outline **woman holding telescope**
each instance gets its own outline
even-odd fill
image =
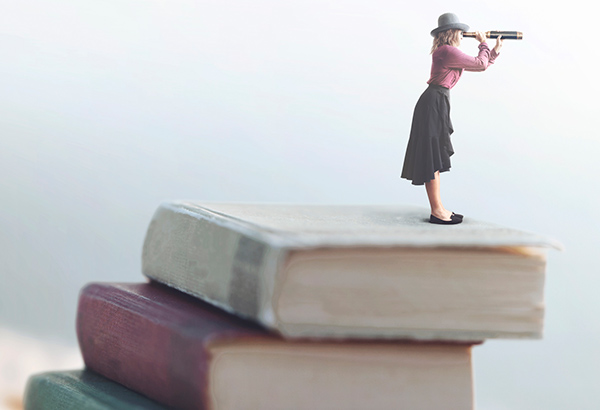
[[[479,45],[479,54],[475,57],[469,56],[458,49],[462,38],[462,33],[468,30],[469,26],[460,22],[454,13],[445,13],[438,18],[438,27],[430,32],[433,37],[431,77],[428,81],[429,86],[419,98],[414,111],[409,141],[407,148],[401,177],[412,181],[413,185],[425,185],[431,209],[429,223],[442,224],[457,224],[462,222],[463,216],[447,210],[442,204],[440,192],[440,173],[451,170],[450,156],[454,153],[450,138],[453,131],[450,115],[450,98],[449,91],[458,81],[464,71],[484,71],[496,60],[503,44],[502,36],[497,36],[495,46],[491,51],[486,42],[486,33],[479,31],[474,33]]]

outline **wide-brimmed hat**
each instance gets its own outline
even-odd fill
[[[451,29],[459,29],[466,32],[469,28],[469,26],[460,22],[458,16],[452,13],[445,13],[440,15],[438,19],[438,27],[431,31],[431,35],[434,36],[438,33],[444,31]]]

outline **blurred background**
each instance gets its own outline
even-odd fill
[[[425,190],[399,178],[414,104],[426,86],[430,68],[431,31],[441,13],[452,11],[475,30],[523,30],[524,41],[506,41],[498,61],[485,73],[465,73],[451,93],[455,151],[452,172],[442,174],[442,197],[447,208],[475,218],[551,236],[565,244],[565,252],[549,251],[546,288],[547,304],[545,339],[535,341],[489,341],[473,349],[478,409],[593,409],[600,403],[600,324],[598,257],[600,192],[594,172],[600,149],[598,125],[600,85],[594,74],[600,60],[594,43],[596,20],[590,1],[574,0],[567,3],[472,0],[415,2],[336,0],[200,0],[0,1],[0,362],[2,407],[17,407],[23,383],[31,372],[80,367],[74,327],[78,290],[90,281],[141,281],[141,248],[147,225],[160,201],[171,199],[259,202],[405,204],[427,205]],[[464,38],[461,50],[476,55],[477,41]]]

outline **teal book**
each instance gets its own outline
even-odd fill
[[[31,376],[28,381],[24,398],[24,410],[127,410],[132,409],[163,410],[167,408],[125,387],[89,370],[63,371],[47,372]]]

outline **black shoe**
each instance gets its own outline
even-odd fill
[[[457,217],[456,215],[452,215],[450,220],[448,221],[440,219],[430,214],[430,218],[429,222],[435,224],[449,225],[454,224],[459,224],[462,222],[462,218]]]
[[[457,217],[461,219],[463,219],[463,215],[462,214],[458,214],[453,212],[452,215]]]

